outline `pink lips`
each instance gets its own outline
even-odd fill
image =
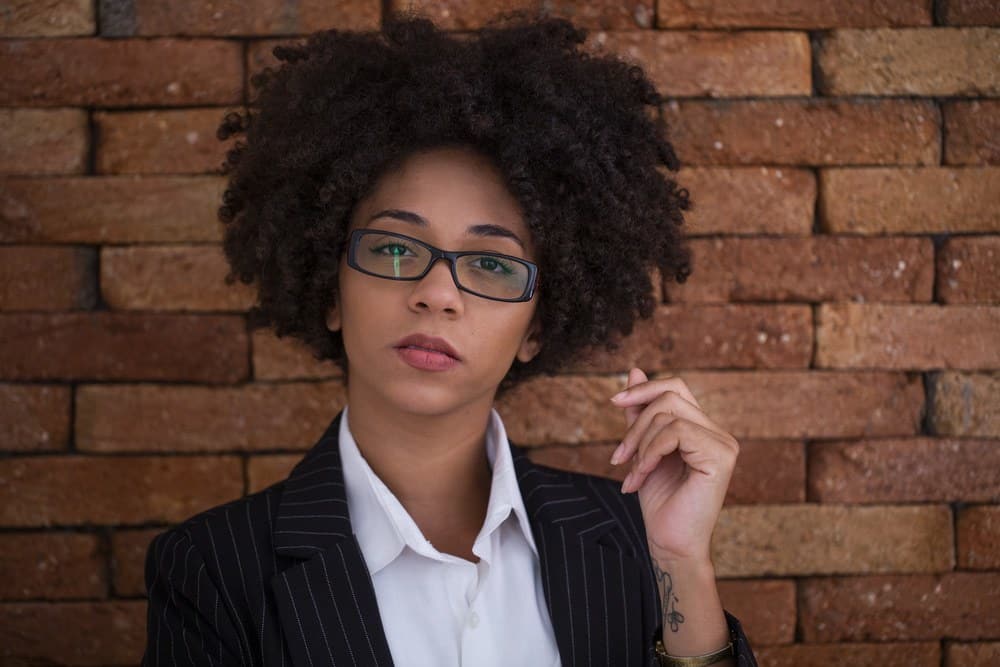
[[[415,334],[406,337],[397,342],[394,347],[402,359],[411,366],[420,370],[443,371],[453,367],[461,361],[459,355],[451,345],[443,339],[419,334]]]

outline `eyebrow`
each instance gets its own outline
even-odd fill
[[[523,249],[525,248],[523,241],[512,231],[505,227],[494,224],[476,224],[468,227],[467,232],[477,236],[494,236],[512,239]],[[385,209],[374,214],[368,218],[368,222],[381,217],[389,217],[425,227],[429,224],[427,220],[418,214],[408,211],[396,209]]]

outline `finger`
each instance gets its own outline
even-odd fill
[[[738,454],[726,441],[718,439],[716,435],[700,426],[681,419],[677,419],[659,429],[635,462],[626,491],[639,489],[648,475],[654,470],[663,458],[677,451],[692,474],[701,474],[706,479],[713,479],[723,488],[727,487],[733,471]]]
[[[626,388],[627,389],[649,381],[646,375],[640,368],[632,368],[629,372]],[[643,405],[630,405],[625,407],[626,428],[630,427],[642,411]]]
[[[722,440],[728,441],[734,446],[738,445],[736,439],[720,426],[712,420],[696,406],[689,402],[676,392],[666,391],[646,406],[628,429],[623,438],[618,457],[618,461],[627,461],[638,451],[638,445],[653,419],[662,414],[680,417],[697,424],[714,433]]]
[[[669,376],[667,377],[643,382],[634,386],[630,385],[626,389],[612,397],[612,402],[620,407],[630,406],[636,404],[647,404],[665,391],[670,390],[678,393],[689,402],[701,409],[700,404],[684,381],[678,376]]]

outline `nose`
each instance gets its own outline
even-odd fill
[[[426,275],[415,283],[408,300],[410,308],[417,311],[443,312],[454,315],[462,312],[463,306],[462,296],[458,287],[453,278],[449,261],[440,257],[431,267]]]

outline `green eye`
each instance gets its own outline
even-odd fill
[[[388,243],[383,245],[378,246],[371,249],[373,253],[380,254],[385,254],[395,256],[401,256],[405,255],[409,248],[402,244]]]
[[[481,256],[476,258],[474,266],[488,272],[504,274],[508,275],[514,272],[512,267],[506,262],[498,258],[490,256]]]

